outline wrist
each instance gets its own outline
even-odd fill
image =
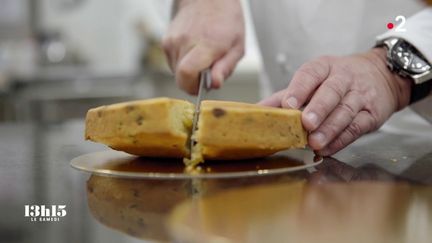
[[[396,110],[400,110],[409,105],[411,93],[411,90],[413,85],[413,81],[409,78],[405,78],[393,72],[388,68],[387,63],[387,50],[383,47],[377,47],[372,49],[371,49],[369,53],[373,60],[375,64],[380,71],[385,77],[395,97],[397,104]]]
[[[209,8],[212,9],[217,5],[222,4],[222,5],[226,5],[226,3],[231,3],[235,5],[241,6],[241,4],[240,0],[228,0],[224,1],[218,0],[217,1],[213,0],[173,0],[171,11],[171,18],[175,18],[174,17],[179,10],[183,8],[191,5],[202,4],[210,4]],[[214,9],[218,9],[220,8],[216,8]]]
[[[204,3],[206,2],[211,3],[215,3],[215,0],[174,0],[173,3],[174,6],[177,6],[178,9],[187,5],[195,3]],[[240,3],[240,0],[229,0],[229,2],[235,2]],[[217,0],[219,1],[221,0]]]
[[[187,5],[191,4],[192,3],[198,1],[196,0],[173,0],[172,5],[171,14],[171,18],[174,18],[178,11]]]

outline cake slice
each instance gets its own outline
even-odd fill
[[[199,119],[198,120],[198,129],[192,137],[196,142],[191,155],[191,159],[186,159],[185,162],[187,166],[193,167],[204,160],[232,160],[262,157],[267,156],[279,151],[291,148],[304,148],[307,143],[307,134],[302,125],[301,120],[301,111],[277,108],[266,107],[258,105],[235,102],[206,100],[201,103]]]
[[[194,105],[186,101],[182,100],[167,98],[157,98],[152,99],[120,103],[91,109],[87,112],[86,121],[85,139],[105,144],[114,149],[140,156],[157,157],[175,157],[179,158],[188,157],[190,153],[188,139],[190,135],[194,110]]]

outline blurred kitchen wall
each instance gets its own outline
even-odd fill
[[[55,122],[84,117],[87,109],[94,106],[128,100],[164,96],[194,100],[175,86],[174,78],[166,66],[164,55],[160,47],[160,41],[169,22],[171,0],[0,0],[0,121],[42,121]],[[209,98],[254,102],[259,99],[258,74],[261,67],[260,58],[249,16],[247,21],[247,54],[223,89],[211,93]],[[246,6],[246,16],[250,15]]]
[[[70,43],[80,50],[85,60],[89,63],[89,67],[96,72],[101,72],[107,74],[113,74],[137,72],[140,68],[139,63],[141,52],[146,46],[146,40],[143,40],[140,25],[144,24],[147,29],[149,35],[157,38],[161,38],[169,19],[170,1],[164,0],[63,0],[39,0],[41,3],[39,11],[40,13],[40,24],[41,28],[47,31],[58,32]]]

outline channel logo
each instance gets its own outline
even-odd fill
[[[56,222],[60,221],[61,218],[66,216],[67,212],[66,209],[66,205],[49,205],[51,206],[43,205],[25,205],[24,212],[25,210],[24,215],[26,218],[30,218],[31,223],[32,222]]]
[[[396,15],[395,22],[397,24],[395,24],[392,22],[387,23],[387,29],[392,30],[394,28],[395,28],[394,31],[397,32],[406,32],[405,25],[406,21],[406,17],[402,15],[398,15],[397,17]]]

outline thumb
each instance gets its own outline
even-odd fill
[[[284,96],[285,90],[281,90],[277,92],[271,95],[271,96],[264,99],[257,103],[260,105],[276,107],[281,107],[281,103],[282,99]]]

